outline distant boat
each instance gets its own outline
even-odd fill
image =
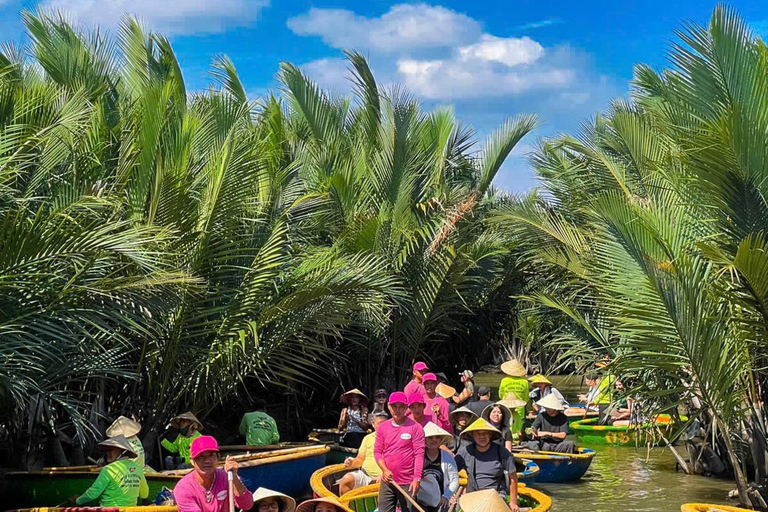
[[[579,448],[578,453],[572,454],[544,451],[534,452],[518,450],[513,450],[515,457],[520,457],[531,460],[539,467],[539,471],[535,478],[535,482],[548,483],[568,483],[577,481],[586,473],[596,453],[595,450],[587,448]]]
[[[651,424],[639,426],[635,425],[625,426],[599,425],[597,418],[590,418],[585,420],[573,422],[570,427],[576,436],[579,444],[586,445],[636,446],[649,444],[652,446],[663,445],[664,441],[658,433],[650,429]],[[664,430],[668,430],[671,419],[670,415],[662,414],[655,418],[656,425],[667,425]],[[686,422],[685,416],[680,419]]]
[[[337,429],[314,429],[308,436],[308,440],[311,442],[326,444],[330,449],[326,458],[326,465],[341,464],[348,458],[356,458],[359,449],[342,446],[339,443],[343,433]]]

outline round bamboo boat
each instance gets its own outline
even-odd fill
[[[681,512],[755,512],[751,510],[724,505],[701,503],[689,503],[681,505]]]
[[[654,424],[634,425],[626,426],[598,425],[598,418],[591,418],[574,422],[569,426],[576,436],[579,444],[590,445],[631,446],[642,445],[661,446],[665,444],[664,440],[660,434],[651,428],[655,426],[661,426],[668,434],[672,419],[669,415],[664,414],[656,416]],[[686,422],[685,416],[680,419]]]

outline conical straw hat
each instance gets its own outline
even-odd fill
[[[110,437],[99,443],[98,446],[100,449],[117,448],[125,451],[128,458],[136,458],[138,455],[131,446],[127,439],[122,435],[118,435],[116,436]]]
[[[496,428],[491,425],[488,421],[482,418],[479,418],[476,420],[463,431],[461,432],[460,436],[463,437],[470,433],[480,431],[487,431],[492,433],[492,439],[497,439],[502,436],[501,432]]]
[[[460,407],[451,412],[449,416],[451,421],[456,421],[456,417],[454,416],[460,413],[466,413],[470,415],[472,417],[470,421],[475,421],[478,417],[476,413],[470,409],[466,407]]]
[[[485,489],[487,490],[476,491],[467,493],[460,497],[459,502],[461,509],[465,512],[509,512],[509,507],[503,498],[493,489]]]
[[[505,395],[504,399],[497,401],[496,403],[503,405],[507,407],[512,410],[524,406],[528,403],[517,396],[515,392],[511,391]]]
[[[544,398],[535,403],[539,406],[548,409],[562,411],[566,409],[565,405],[552,393],[551,393]]]
[[[425,437],[441,437],[441,444],[448,444],[453,440],[453,436],[448,432],[437,425],[430,421],[423,428]]]
[[[456,394],[456,389],[446,384],[440,383],[436,386],[436,393],[446,399],[450,399],[452,397]]]
[[[502,364],[500,368],[506,374],[515,377],[524,377],[526,374],[526,370],[524,366],[516,359],[512,359]]]
[[[269,498],[275,498],[282,502],[281,512],[294,512],[296,508],[296,501],[291,497],[276,491],[271,490],[263,487],[259,487],[253,493],[253,509],[258,511],[258,504],[259,502]]]
[[[180,420],[188,420],[197,425],[196,430],[200,431],[204,428],[202,423],[198,420],[192,412],[188,411],[175,417],[170,421],[170,425],[175,428],[179,428],[179,424]]]
[[[298,505],[296,512],[314,512],[315,507],[318,502],[323,502],[332,504],[338,512],[353,512],[353,511],[333,498],[326,497],[324,498],[319,498],[307,500]]]
[[[362,404],[367,406],[368,400],[367,396],[363,392],[356,388],[347,391],[340,396],[340,402],[346,404],[344,405],[349,405],[349,400],[352,395],[358,395]]]
[[[131,419],[121,415],[107,428],[106,433],[108,437],[113,437],[118,435],[122,435],[129,438],[138,434],[141,430],[141,425],[137,422]]]
[[[490,414],[494,407],[499,407],[502,412],[502,425],[508,427],[511,423],[512,412],[509,408],[502,404],[496,403],[485,407],[481,414],[481,418],[482,418],[490,423]]]
[[[544,384],[551,384],[553,383],[546,378],[546,377],[541,374],[538,374],[528,379],[530,383],[535,384],[543,383]]]

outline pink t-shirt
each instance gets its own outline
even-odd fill
[[[174,497],[178,506],[178,512],[229,512],[228,486],[227,475],[224,469],[218,468],[215,472],[215,479],[211,491],[211,502],[206,501],[206,491],[196,479],[194,471],[186,475],[178,482],[173,490]],[[244,510],[249,510],[253,505],[253,497],[251,492],[246,489],[245,493],[235,497],[235,505]]]
[[[416,380],[412,380],[404,387],[404,392],[408,397],[412,394],[417,393],[421,394],[425,401],[427,400],[427,396],[426,391],[424,387],[421,383],[414,381]]]
[[[409,410],[409,414],[408,416],[415,421],[423,428],[427,423],[431,422],[435,423],[434,419],[432,415],[426,412],[425,411],[421,419],[422,420],[418,421],[414,419]]]
[[[439,395],[435,395],[435,397],[431,399],[427,396],[427,405],[426,410],[432,413],[434,403],[439,407],[439,417],[435,416],[434,422],[439,426],[450,433],[453,433],[453,428],[451,424],[449,416],[450,412],[450,408],[446,399]]]
[[[398,425],[391,419],[384,422],[378,427],[374,447],[374,455],[377,462],[384,460],[386,466],[393,474],[394,481],[400,485],[410,485],[413,481],[421,479],[423,469],[425,446],[425,439],[422,427],[412,419],[407,417],[403,424]]]

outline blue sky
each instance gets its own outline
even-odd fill
[[[536,184],[525,157],[538,138],[577,130],[580,124],[614,99],[628,95],[633,65],[642,62],[660,70],[665,64],[665,49],[685,20],[705,24],[716,2],[707,0],[647,1],[493,1],[391,2],[380,0],[359,1],[195,0],[0,0],[0,40],[25,41],[19,11],[39,7],[63,10],[84,27],[96,24],[114,31],[125,11],[135,14],[153,28],[169,36],[180,61],[189,90],[207,87],[210,59],[224,52],[233,60],[249,93],[255,97],[276,86],[274,78],[280,61],[293,61],[324,86],[340,94],[348,93],[342,49],[356,49],[368,57],[380,84],[402,83],[428,107],[451,105],[461,120],[475,128],[479,138],[516,113],[538,113],[542,127],[518,147],[496,179],[496,185],[515,192],[525,192]],[[730,1],[758,32],[768,32],[768,1]]]

